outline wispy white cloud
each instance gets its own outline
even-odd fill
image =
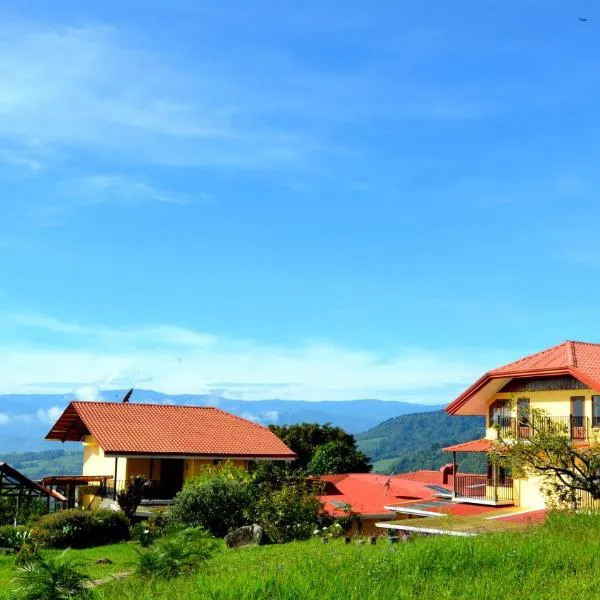
[[[20,343],[16,349],[5,334],[5,345],[0,346],[0,392],[35,391],[71,392],[82,385],[91,384],[93,390],[129,387],[148,387],[168,393],[216,393],[250,400],[263,398],[302,399],[342,399],[372,397],[437,402],[449,401],[455,393],[501,359],[498,352],[473,352],[457,349],[434,352],[416,348],[403,348],[389,355],[321,342],[309,342],[285,346],[277,346],[250,340],[233,340],[172,326],[163,325],[123,329],[69,324],[49,317],[26,318],[16,315],[10,332]],[[33,328],[53,334],[52,349],[26,342]],[[3,316],[6,333],[10,315]]]
[[[146,182],[123,175],[94,175],[70,181],[64,184],[64,196],[68,198],[72,197],[77,198],[77,204],[126,203],[135,203],[147,201],[170,204],[185,205],[200,199],[209,201],[210,195],[205,192],[200,192],[193,194],[183,194],[162,190]]]

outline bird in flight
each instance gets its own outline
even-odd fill
[[[579,17],[578,19],[583,22],[587,22],[588,19],[587,18]]]

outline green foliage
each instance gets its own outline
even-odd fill
[[[129,539],[129,521],[123,514],[107,510],[91,511],[84,511],[77,509],[72,509],[49,514],[41,518],[35,530],[35,537],[42,545],[55,548],[83,548],[114,543]]]
[[[154,577],[168,579],[196,569],[202,561],[206,560],[214,554],[218,547],[216,540],[207,532],[201,528],[191,528],[182,531],[170,538],[162,539],[146,550],[138,550],[137,571],[139,575],[146,577]]]
[[[460,417],[447,415],[444,411],[433,411],[431,412],[405,415],[384,421],[376,427],[366,432],[357,435],[358,446],[372,461],[391,460],[385,467],[385,472],[392,473],[404,472],[422,469],[437,469],[449,461],[449,455],[442,452],[441,448],[454,444],[479,438],[483,436],[485,429],[485,418],[477,416],[464,416]],[[471,457],[462,457],[459,467],[462,472],[481,472],[486,467],[479,459]]]
[[[86,585],[90,578],[81,570],[81,564],[63,554],[55,556],[44,556],[37,554],[29,561],[18,569],[14,596],[20,600],[69,600],[86,599],[92,596]]]
[[[216,537],[222,537],[232,530],[245,524],[244,513],[253,497],[250,485],[250,477],[246,471],[234,467],[229,463],[224,463],[216,467],[206,467],[199,476],[187,482],[181,492],[176,496],[173,508],[173,517],[187,527],[203,527]]]
[[[269,425],[269,429],[275,433],[282,441],[299,456],[293,463],[294,468],[304,470],[309,464],[318,448],[331,442],[337,442],[347,447],[349,451],[353,450],[358,461],[353,467],[358,472],[367,472],[368,459],[357,450],[355,437],[339,427],[335,427],[328,423],[323,425],[315,423],[302,423],[286,426]]]
[[[367,457],[354,446],[350,446],[340,441],[331,441],[317,448],[310,462],[306,468],[306,474],[311,475],[320,475],[350,473],[365,473],[370,472],[372,467],[369,462]]]
[[[46,500],[35,498],[26,498],[17,503],[17,497],[0,496],[0,525],[14,525],[16,519],[17,524],[21,525],[35,521],[42,515],[48,513]]]
[[[0,547],[6,548],[10,548],[16,551],[20,550],[21,546],[26,543],[30,536],[30,530],[25,527],[15,527],[11,525],[0,526]]]
[[[311,535],[318,523],[321,504],[311,488],[310,490],[304,481],[296,483],[288,483],[282,487],[263,494],[256,501],[252,509],[252,520],[261,526],[271,541],[275,543],[285,543],[293,540],[306,539]]]
[[[151,481],[144,475],[133,475],[130,478],[125,489],[117,494],[117,500],[120,507],[126,516],[130,519],[134,518],[138,507],[142,500],[145,490],[151,485]]]

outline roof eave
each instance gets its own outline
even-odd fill
[[[491,371],[487,373],[480,378],[464,392],[452,402],[446,406],[445,411],[450,415],[456,415],[461,408],[478,392],[482,390],[491,380],[502,378],[509,378],[513,379],[540,376],[571,375],[584,383],[593,389],[600,390],[600,382],[593,379],[575,367],[559,367],[561,368],[538,369],[532,369],[525,371],[508,371],[497,372]]]

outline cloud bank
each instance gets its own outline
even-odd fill
[[[455,394],[486,370],[501,361],[500,353],[453,349],[430,351],[418,348],[401,348],[386,354],[319,341],[310,341],[287,345],[274,345],[259,341],[225,338],[172,325],[163,324],[140,327],[116,328],[69,323],[45,315],[8,313],[0,313],[0,332],[4,340],[0,348],[0,393],[31,392],[69,393],[75,391],[84,399],[100,399],[99,390],[144,387],[171,394],[187,393],[219,395],[248,400],[271,398],[317,400],[337,400],[359,398],[374,398],[439,403],[451,400]],[[48,334],[52,345],[32,341],[41,339]]]

